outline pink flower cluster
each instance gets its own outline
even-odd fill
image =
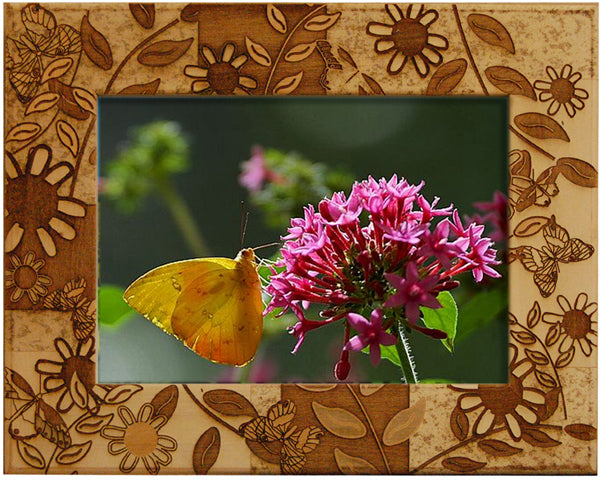
[[[497,278],[499,274],[491,267],[498,264],[492,240],[483,236],[484,227],[474,222],[464,227],[454,207],[439,208],[437,196],[431,204],[419,193],[424,184],[412,185],[394,175],[390,180],[371,178],[354,185],[349,196],[339,192],[321,201],[316,212],[313,206],[305,207],[304,218],[293,218],[281,251],[282,257],[273,270],[267,292],[272,298],[266,312],[279,308],[293,311],[299,320],[289,331],[298,339],[293,354],[302,344],[308,331],[345,319],[345,339],[340,360],[334,370],[338,379],[343,380],[349,372],[348,354],[350,350],[361,350],[368,345],[373,363],[378,363],[380,356],[380,345],[392,345],[396,321],[435,338],[446,338],[446,333],[419,325],[420,307],[441,308],[436,296],[442,291],[454,289],[460,284],[454,279],[458,274],[471,271],[476,281],[481,281],[484,275]],[[312,303],[321,305],[320,320],[307,319],[305,313]],[[350,339],[352,331],[357,334]]]

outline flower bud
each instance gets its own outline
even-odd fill
[[[348,360],[348,352],[344,352],[346,355],[343,354],[341,359],[337,362],[334,368],[335,377],[338,381],[342,381],[347,378],[350,371],[351,366]]]

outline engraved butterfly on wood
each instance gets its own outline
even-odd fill
[[[38,4],[29,4],[21,10],[21,18],[27,32],[17,40],[9,38],[6,43],[6,66],[9,72],[9,82],[16,92],[19,100],[23,103],[28,103],[36,94],[40,85],[44,66],[43,59],[70,55],[81,51],[81,41],[79,32],[69,25],[58,25],[53,14]]]
[[[4,398],[12,403],[16,410],[8,419],[8,434],[16,440],[26,440],[34,438],[40,435],[62,449],[67,448],[71,445],[71,437],[67,427],[59,412],[43,400],[41,394],[36,394],[28,382],[20,374],[8,368],[4,368]]]
[[[556,223],[555,217],[552,216],[542,228],[542,233],[546,243],[541,249],[530,246],[521,246],[510,250],[509,261],[518,259],[527,270],[534,273],[533,278],[535,283],[543,297],[548,297],[556,290],[560,264],[583,261],[591,257],[594,252],[594,247],[577,238],[570,238],[569,233],[562,227]]]
[[[283,474],[295,474],[300,472],[306,461],[306,455],[314,450],[319,442],[319,438],[323,435],[323,431],[317,427],[307,427],[300,431],[296,431],[297,427],[290,425],[295,415],[296,408],[293,402],[283,399],[268,409],[267,416],[259,416],[241,425],[239,429],[245,439],[257,442],[267,447],[276,445],[279,451],[280,463]]]
[[[510,168],[509,199],[512,217],[513,209],[519,212],[523,211],[532,205],[536,205],[542,207],[546,207],[551,203],[551,198],[557,195],[559,191],[556,182],[560,170],[555,166],[551,166],[545,170],[536,178],[532,167],[530,153],[524,150],[514,150],[509,154]]]

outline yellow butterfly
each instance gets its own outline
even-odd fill
[[[176,337],[197,354],[213,362],[238,366],[243,366],[253,359],[261,339],[263,326],[261,286],[253,249],[242,249],[234,259],[224,258],[205,258],[175,262],[155,268],[132,283],[124,293],[124,300],[132,307],[167,333]]]

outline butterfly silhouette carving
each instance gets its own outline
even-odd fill
[[[559,265],[574,262],[579,262],[590,258],[594,252],[594,247],[577,238],[571,238],[566,229],[556,223],[555,217],[553,215],[542,229],[542,233],[546,244],[539,249],[531,246],[522,246],[512,249],[510,258],[519,260],[528,271],[533,272],[533,279],[543,297],[548,297],[555,291],[560,270]]]
[[[306,455],[315,449],[323,432],[320,428],[311,426],[298,431],[296,426],[290,425],[295,415],[296,409],[294,402],[282,400],[270,407],[266,416],[259,416],[241,425],[239,429],[243,437],[248,441],[257,442],[270,451],[275,449],[280,459],[282,474],[298,474],[306,462]]]
[[[65,56],[81,51],[81,40],[79,32],[69,25],[57,25],[55,17],[51,12],[37,4],[28,4],[21,11],[21,18],[26,31],[18,40],[8,38],[6,44],[6,65],[9,72],[8,76],[10,84],[16,92],[19,100],[23,103],[28,103],[36,94],[40,86],[44,67],[44,59]]]
[[[516,158],[509,164],[510,176],[509,195],[511,211],[515,210],[519,212],[523,211],[533,205],[543,207],[547,207],[551,202],[551,198],[557,195],[559,191],[556,182],[560,170],[555,166],[549,167],[536,177],[532,168],[531,157],[528,151],[515,150],[510,153],[510,158]]]

